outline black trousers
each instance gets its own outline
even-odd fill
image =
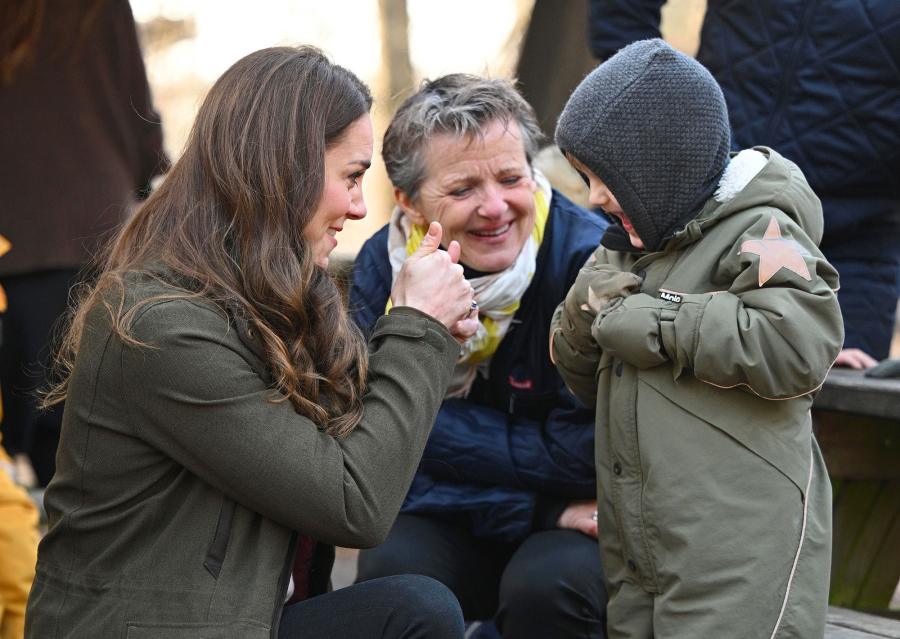
[[[445,584],[458,598],[466,620],[488,619],[492,617],[503,637],[507,639],[585,638],[602,639],[605,635],[607,600],[597,541],[573,530],[549,530],[533,534],[519,545],[496,542],[473,537],[466,529],[438,518],[401,513],[384,544],[360,553],[358,568],[358,583],[387,575],[409,573],[427,575]]]
[[[282,615],[279,628],[279,639],[462,639],[464,632],[463,618],[457,601],[446,587],[434,580],[418,575],[403,575],[369,581],[315,597],[286,607]]]
[[[70,288],[74,283],[79,272],[75,269],[59,269],[0,278],[8,299],[8,310],[0,319],[2,326],[2,339],[0,343],[0,381],[2,385],[3,413],[2,429],[4,446],[11,455],[26,453],[29,457],[40,484],[47,485],[55,470],[55,457],[58,444],[62,415],[62,405],[45,412],[38,411],[36,390],[45,385],[51,356],[51,343],[54,330],[60,328],[58,322],[65,313]]]

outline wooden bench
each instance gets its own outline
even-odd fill
[[[865,614],[840,608],[832,608],[828,611],[825,639],[880,639],[885,638],[900,639],[900,621]]]
[[[885,613],[900,578],[900,380],[881,380],[864,377],[862,372],[835,368],[830,373],[812,408],[814,428],[829,470],[834,490],[833,554],[830,603],[835,606]]]

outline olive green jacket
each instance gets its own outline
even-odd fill
[[[37,576],[29,601],[27,636],[36,639],[68,637],[131,639],[233,638],[258,639],[276,636],[299,532],[322,542],[312,567],[311,590],[324,591],[330,569],[329,544],[366,548],[383,540],[395,519],[422,452],[459,352],[457,343],[440,323],[416,310],[400,307],[379,320],[370,341],[369,384],[362,423],[344,440],[323,433],[285,401],[274,402],[259,343],[243,324],[202,299],[154,300],[138,310],[133,323],[133,337],[149,346],[129,346],[111,334],[108,312],[100,304],[89,312],[66,404],[56,475],[45,494],[50,530],[40,545]],[[146,276],[127,278],[128,304],[173,290]]]
[[[567,385],[584,403],[597,406],[597,474],[610,466],[603,433],[614,424],[636,423],[637,419],[671,420],[672,414],[654,414],[649,404],[642,404],[638,386],[644,384],[685,410],[678,413],[708,422],[775,466],[804,492],[808,482],[811,430],[810,403],[842,346],[843,330],[836,294],[838,276],[816,247],[823,230],[821,205],[797,167],[769,148],[757,148],[769,161],[744,187],[725,200],[710,199],[699,214],[655,253],[628,253],[599,248],[581,272],[567,299],[557,310],[551,329],[552,355]]]

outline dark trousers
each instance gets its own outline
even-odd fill
[[[2,429],[4,446],[11,455],[26,453],[29,457],[40,484],[47,485],[55,470],[55,459],[62,417],[62,405],[45,412],[38,411],[36,391],[45,385],[51,358],[51,343],[54,330],[60,328],[58,321],[65,313],[70,288],[75,281],[78,271],[74,269],[60,269],[0,278],[8,299],[8,310],[0,319],[2,326],[2,339],[0,343],[0,381],[2,385],[3,413]]]
[[[597,541],[573,530],[551,530],[534,533],[519,545],[474,538],[466,529],[439,518],[400,514],[385,543],[378,547],[360,552],[358,582],[392,574],[414,573],[430,576],[447,585],[459,599],[466,620],[494,619],[503,637],[512,639],[579,638],[599,639],[605,637],[607,599]]]
[[[418,575],[402,575],[369,581],[315,597],[285,608],[280,622],[279,639],[433,639],[462,639],[464,632],[463,618],[458,602],[446,587],[432,579]]]

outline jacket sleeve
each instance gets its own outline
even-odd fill
[[[600,311],[621,297],[630,295],[638,289],[642,282],[641,278],[625,269],[623,263],[612,263],[609,251],[601,245],[581,269],[565,299],[557,308],[551,321],[550,338],[550,356],[567,386],[579,400],[587,406],[594,406],[596,399],[596,375],[603,352],[591,333],[591,327]]]
[[[422,468],[434,476],[452,480],[523,489],[574,499],[592,498],[595,492],[593,412],[580,405],[564,388],[560,388],[558,403],[543,422],[517,417],[501,411],[460,399],[447,399],[441,408],[423,456]]]
[[[384,316],[391,289],[391,269],[386,247],[386,231],[381,231],[366,242],[358,254],[354,263],[349,290],[349,309],[354,320],[365,335],[370,335],[379,317]]]
[[[672,359],[676,376],[687,368],[700,380],[724,388],[742,387],[766,399],[785,399],[815,391],[822,383],[840,348],[844,334],[835,292],[838,275],[809,238],[787,215],[776,209],[763,209],[763,214],[741,216],[746,222],[734,242],[728,244],[719,261],[719,272],[714,274],[713,281],[731,282],[725,291],[682,295],[679,303],[658,299],[643,293],[626,298],[597,321],[593,332],[598,342],[632,365],[644,368]],[[773,238],[773,223],[780,237]]]
[[[392,525],[416,468],[458,354],[458,344],[440,323],[417,311],[401,306],[377,321],[370,343],[369,377],[362,421],[346,438],[337,438],[317,429],[311,421],[296,413],[289,401],[277,401],[258,370],[259,364],[234,336],[234,328],[215,310],[182,299],[148,304],[133,325],[134,336],[150,347],[121,346],[120,385],[134,422],[145,425],[136,435],[242,505],[286,526],[326,542],[346,546],[372,546],[383,540]]]
[[[600,60],[605,60],[615,54],[620,48],[639,40],[660,37],[661,8],[666,0],[590,0],[589,11],[589,40],[591,49],[595,57]]]

